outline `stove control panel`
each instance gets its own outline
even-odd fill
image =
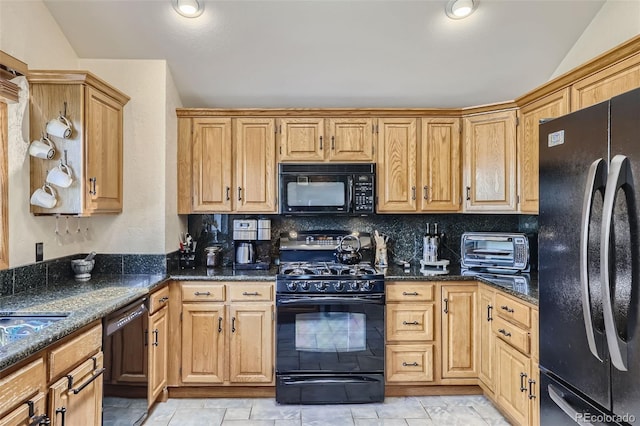
[[[303,280],[276,280],[276,291],[279,293],[324,293],[328,294],[341,293],[379,293],[384,292],[384,280],[375,279],[371,280],[362,280],[358,279],[346,280],[307,279]]]

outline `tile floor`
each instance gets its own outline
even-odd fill
[[[211,425],[234,426],[320,426],[324,425],[339,426],[371,426],[375,425],[388,426],[462,425],[467,426],[510,425],[485,396],[474,395],[470,396],[391,397],[386,398],[384,403],[349,405],[331,405],[325,406],[303,405],[276,405],[274,398],[250,399],[205,398],[201,399],[170,399],[166,402],[156,404],[146,420],[143,426],[207,426]],[[131,426],[125,414],[121,412],[117,420],[108,424],[116,426]]]

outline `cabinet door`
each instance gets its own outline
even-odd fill
[[[417,129],[416,118],[385,118],[379,120],[378,148],[377,157],[377,187],[378,199],[377,212],[415,212],[417,208]]]
[[[85,199],[85,207],[88,212],[99,213],[122,212],[123,186],[123,106],[107,95],[87,86],[85,104],[86,118],[85,141],[86,152]]]
[[[640,55],[634,55],[612,66],[605,68],[598,72],[575,83],[571,87],[571,110],[575,111],[603,101],[633,89],[640,87]]]
[[[235,186],[235,212],[254,212],[277,213],[276,194],[276,167],[275,144],[275,128],[274,119],[235,119],[236,175]]]
[[[224,364],[225,358],[224,354],[225,318],[224,305],[220,304],[200,303],[183,304],[182,337],[182,359],[181,378],[183,383],[196,383],[207,384],[222,383],[224,379]]]
[[[408,304],[388,303],[386,306],[386,312],[387,316],[386,323],[386,335],[387,341],[433,341],[435,338],[434,328],[435,330],[435,309],[433,303],[419,304]]]
[[[459,211],[461,206],[460,188],[461,184],[460,161],[460,120],[456,118],[438,118],[428,119],[424,118],[422,122],[421,151],[421,211]]]
[[[530,373],[529,358],[516,350],[501,340],[496,339],[496,365],[500,367],[496,369],[496,400],[501,408],[505,410],[518,425],[527,425],[529,421],[529,416],[528,381]]]
[[[465,143],[464,170],[465,194],[465,211],[516,211],[516,114],[515,110],[468,116],[463,119],[463,131]]]
[[[494,296],[494,292],[484,287],[480,287],[478,293],[479,306],[478,310],[479,318],[479,337],[477,341],[478,345],[479,361],[479,371],[478,369],[479,378],[489,391],[494,391],[494,354],[495,350],[494,341],[494,336],[491,325],[493,320]]]
[[[521,108],[521,122],[519,126],[518,143],[518,171],[520,211],[524,213],[530,213],[537,214],[539,198],[538,194],[539,176],[539,120],[544,119],[555,118],[569,113],[569,87]]]
[[[280,142],[280,162],[313,161],[323,161],[325,157],[326,143],[324,135],[324,119],[320,118],[284,118],[279,120]]]
[[[195,118],[193,122],[192,145],[192,170],[193,212],[228,212],[232,210],[232,161],[231,118]]]
[[[78,367],[69,373],[69,375],[61,378],[50,387],[49,394],[49,414],[52,426],[79,425],[102,425],[102,398],[103,384],[102,375],[103,359],[101,351],[94,357],[85,361]]]
[[[442,285],[442,307],[443,311],[442,318],[442,378],[464,378],[477,377],[477,349],[475,339],[477,331],[477,285]]]
[[[328,122],[330,145],[328,149],[329,161],[365,161],[370,162],[374,161],[374,120],[369,118],[339,118],[337,119],[329,119]]]
[[[256,304],[233,304],[229,306],[230,326],[229,365],[231,383],[271,383],[273,379],[273,305]]]
[[[149,368],[148,393],[147,401],[150,408],[157,398],[167,385],[168,338],[168,308],[164,307],[149,317],[148,340],[149,338],[148,349]]]
[[[530,426],[540,426],[540,398],[539,400],[540,378],[539,366],[536,362],[532,362],[531,372],[531,376],[528,380],[528,390]]]
[[[0,418],[0,426],[31,426],[37,420],[44,420],[47,418],[47,414],[45,400],[45,393],[40,392],[28,401],[22,404],[12,411]],[[30,410],[30,404],[33,404],[33,411]],[[41,423],[35,423],[35,425],[39,425]]]

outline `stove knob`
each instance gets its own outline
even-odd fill
[[[364,281],[362,286],[362,290],[366,291],[370,291],[373,290],[374,286],[373,282],[369,281]]]
[[[329,285],[328,282],[322,281],[321,282],[317,282],[316,285],[317,290],[322,291],[327,289]]]
[[[300,281],[298,285],[299,285],[299,288],[306,291],[309,290],[310,286],[310,283],[305,281]]]
[[[358,290],[360,286],[360,283],[357,281],[352,281],[350,284],[350,288],[353,290]]]
[[[334,289],[337,291],[341,291],[344,289],[345,285],[344,281],[339,281],[334,283]]]
[[[293,282],[288,282],[286,286],[288,290],[293,291],[295,291],[297,287],[297,283],[292,281]]]

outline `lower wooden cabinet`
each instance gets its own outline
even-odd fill
[[[147,404],[150,408],[162,392],[166,389],[167,383],[168,353],[169,349],[168,342],[168,306],[165,306],[160,309],[149,316],[149,324],[147,334],[149,340],[147,348],[148,360]]]
[[[434,366],[435,344],[417,344],[395,345],[386,345],[385,375],[387,383],[411,383],[432,382],[435,380],[434,371]]]
[[[37,418],[47,417],[47,412],[45,404],[45,392],[46,386],[45,367],[45,363],[42,356],[18,368],[0,379],[0,426],[6,426],[29,425]],[[30,407],[31,403],[34,407],[31,413]]]
[[[259,283],[209,284],[184,282],[182,284],[181,366],[180,373],[181,384],[186,385],[274,384],[274,320],[273,283]]]
[[[492,328],[495,292],[480,284],[478,292],[478,312],[479,332],[477,341],[479,357],[478,366],[478,376],[484,391],[492,394],[494,390],[494,384],[495,340]]]
[[[37,426],[47,424],[49,418],[47,414],[45,393],[39,391],[39,393],[24,403],[20,404],[17,408],[0,418],[0,426]]]
[[[518,351],[505,342],[498,339],[496,343],[496,364],[500,368],[497,368],[496,375],[497,384],[496,389],[496,401],[500,407],[504,410],[520,425],[529,425],[529,417],[528,380],[531,374],[530,362],[529,358]]]
[[[476,340],[478,319],[477,312],[477,283],[470,284],[459,282],[442,284],[441,289],[442,331],[442,379],[478,378],[477,355],[477,347]]]

